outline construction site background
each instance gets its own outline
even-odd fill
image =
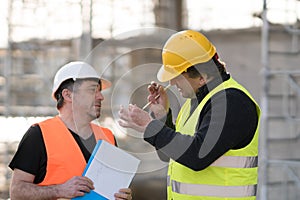
[[[174,31],[189,28],[187,21],[188,11],[185,1],[145,1],[144,12],[152,12],[153,17],[140,28],[126,34],[118,34],[125,37],[110,37],[111,32],[106,33],[107,38],[103,37],[97,37],[97,32],[93,27],[91,19],[97,18],[95,9],[104,5],[115,5],[110,1],[99,0],[83,1],[66,1],[74,6],[78,4],[84,13],[91,13],[86,16],[82,15],[79,19],[82,24],[82,32],[74,33],[73,37],[60,39],[32,38],[25,40],[12,40],[13,33],[24,30],[20,24],[14,24],[14,17],[10,18],[8,45],[0,49],[0,116],[4,121],[22,117],[26,120],[32,122],[32,117],[47,117],[56,115],[55,103],[51,98],[51,91],[53,76],[59,67],[72,60],[84,60],[90,63],[108,79],[112,81],[114,86],[110,89],[104,92],[105,100],[102,107],[101,123],[112,129],[116,135],[119,147],[134,154],[142,159],[142,164],[131,185],[136,200],[161,200],[166,199],[166,179],[167,163],[160,162],[153,148],[129,130],[119,129],[115,122],[119,104],[134,103],[142,107],[146,102],[146,88],[148,83],[155,78],[156,73],[161,61],[161,49],[166,37]],[[240,29],[208,30],[200,30],[214,43],[221,58],[227,64],[227,70],[242,84],[249,90],[262,108],[262,116],[260,136],[260,172],[258,189],[259,193],[258,199],[265,200],[300,200],[300,150],[299,146],[300,126],[300,102],[299,98],[300,94],[300,14],[294,11],[300,10],[300,3],[296,0],[285,0],[296,4],[295,10],[284,10],[284,12],[293,12],[295,18],[294,23],[270,23],[267,13],[273,11],[268,7],[273,1],[262,1],[261,13],[253,13],[253,17],[261,21],[261,26]],[[7,166],[16,149],[21,137],[10,140],[0,140],[0,199],[8,199],[11,171]],[[34,11],[47,2],[42,0],[28,1],[11,0],[9,13],[13,13],[20,5],[27,6]],[[173,89],[169,93],[174,96],[173,110],[176,114],[179,105],[183,101]],[[3,123],[1,127],[1,135],[24,134],[10,132],[10,127]]]

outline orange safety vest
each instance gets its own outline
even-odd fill
[[[86,165],[86,161],[82,153],[80,148],[77,143],[68,129],[58,116],[57,116],[39,123],[43,137],[46,149],[47,155],[47,159],[46,174],[44,180],[38,185],[46,185],[61,184],[65,182],[74,176],[81,176],[83,172]],[[115,145],[115,139],[112,133],[109,129],[91,123],[91,126],[96,139],[97,140],[105,140],[111,144]]]

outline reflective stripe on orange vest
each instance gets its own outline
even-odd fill
[[[74,176],[81,176],[86,164],[86,161],[82,153],[80,148],[77,143],[68,129],[58,116],[57,116],[39,123],[42,133],[46,149],[47,155],[47,161],[46,174],[44,180],[38,185],[44,185],[61,184],[68,180]],[[92,129],[94,133],[96,140],[102,139],[114,145],[115,145],[114,137],[112,133],[109,129],[101,127],[95,124],[91,124]]]

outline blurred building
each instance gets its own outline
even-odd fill
[[[204,32],[215,45],[220,56],[226,63],[229,72],[251,92],[261,106],[263,115],[261,125],[259,199],[300,199],[300,151],[299,146],[300,130],[299,117],[300,75],[300,40],[300,0],[280,0],[280,7],[277,1],[241,1],[229,0],[224,3],[220,1],[176,0],[64,0],[51,1],[39,0],[4,0],[2,9],[6,18],[0,22],[7,21],[5,40],[0,50],[0,115],[6,117],[52,116],[57,114],[55,103],[51,98],[52,80],[59,67],[72,60],[83,60],[93,65],[100,74],[113,82],[113,87],[104,92],[105,99],[102,111],[101,123],[111,128],[117,134],[119,147],[142,159],[142,164],[132,184],[136,200],[165,199],[166,171],[166,164],[159,161],[153,148],[138,137],[137,133],[119,128],[115,122],[120,104],[135,103],[142,107],[146,102],[146,88],[148,83],[156,79],[156,73],[161,64],[161,49],[167,38],[176,31],[191,28]],[[7,199],[10,173],[6,166],[15,150],[18,142],[0,142],[0,198]],[[175,116],[183,100],[172,88],[169,93],[174,96],[172,109]],[[14,134],[2,129],[2,134]],[[239,18],[243,25],[237,25]],[[228,22],[235,21],[233,25]],[[229,13],[234,13],[230,18]]]

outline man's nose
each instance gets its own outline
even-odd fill
[[[96,91],[96,99],[104,100],[104,97],[101,91]]]

